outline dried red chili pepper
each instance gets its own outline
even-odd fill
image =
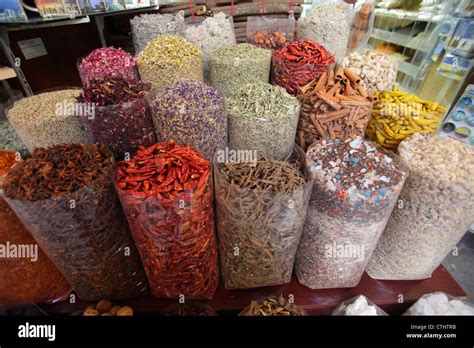
[[[183,295],[187,299],[212,299],[218,283],[217,247],[214,222],[212,177],[210,163],[189,146],[179,146],[172,141],[158,143],[148,148],[140,147],[136,156],[129,161],[120,161],[115,184],[150,283],[151,294],[158,297],[178,298]]]
[[[321,45],[312,40],[301,40],[290,43],[283,48],[275,52],[272,64],[272,83],[280,86],[286,89],[288,93],[296,95],[299,87],[303,86],[313,80],[318,78],[321,74],[331,68],[334,63],[334,56]]]

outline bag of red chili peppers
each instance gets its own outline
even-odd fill
[[[158,143],[148,148],[140,147],[137,155],[129,161],[119,161],[115,185],[147,274],[152,295],[157,297],[176,298],[183,297],[188,300],[204,300],[212,298],[218,284],[218,271],[217,246],[214,221],[212,176],[210,162],[189,146],[181,146],[172,141]]]
[[[272,84],[281,86],[286,89],[289,94],[296,95],[299,87],[303,86],[315,79],[319,78],[319,76],[333,68],[334,64],[334,56],[321,45],[311,40],[300,40],[288,44],[283,48],[275,52],[273,58],[272,63],[271,80]]]
[[[147,280],[113,185],[114,163],[111,154],[104,145],[63,144],[45,148],[38,148],[33,152],[32,157],[20,162],[8,172],[3,187],[5,199],[30,233],[68,281],[79,298],[92,301],[105,298],[112,299],[122,299],[144,294],[147,290]]]
[[[247,42],[259,47],[277,50],[282,48],[287,44],[294,40],[295,28],[295,23],[296,23],[293,12],[291,12],[288,18],[277,18],[261,16],[249,16],[247,20],[247,28],[246,32]]]
[[[17,153],[13,151],[0,151],[0,273],[0,306],[35,303],[42,304],[64,300],[70,292],[70,286],[56,267],[38,246],[36,242],[19,220],[3,198],[2,183],[8,170],[17,163]]]

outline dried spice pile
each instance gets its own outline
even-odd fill
[[[321,74],[331,69],[334,63],[334,56],[326,50],[323,46],[311,40],[302,40],[290,43],[283,48],[275,52],[272,64],[272,84],[278,85],[286,89],[287,92],[293,95],[297,94],[298,88],[307,84],[313,80],[318,79]]]
[[[243,85],[233,96],[227,99],[227,103],[229,115],[229,139],[230,147],[234,149],[251,150],[256,150],[277,160],[285,160],[293,148],[299,112],[299,104],[297,99],[287,93],[283,88],[265,83]]]
[[[453,249],[473,222],[474,212],[474,184],[473,180],[474,156],[474,149],[466,144],[450,138],[416,134],[400,143],[398,152],[402,160],[407,163],[410,172],[400,196],[401,204],[392,214],[367,269],[370,276],[376,279],[400,279],[407,280],[428,278]]]
[[[374,104],[371,118],[367,127],[366,134],[368,138],[383,147],[395,151],[402,140],[416,133],[423,134],[435,134],[446,110],[446,109],[437,103],[424,100],[415,95],[401,91],[394,86],[392,91],[383,91],[376,94],[377,101]]]
[[[152,295],[159,297],[179,298],[183,294],[187,300],[212,299],[218,284],[217,246],[214,223],[213,194],[210,163],[189,146],[181,146],[171,142],[160,142],[148,148],[141,148],[132,160],[119,162],[119,167],[117,172],[116,187],[149,280]]]
[[[70,89],[44,93],[21,99],[15,102],[12,108],[7,111],[7,117],[13,127],[27,148],[30,153],[36,148],[67,143],[88,143],[87,135],[82,126],[79,119],[72,113],[67,112],[67,106],[72,105],[76,102],[76,98],[80,95],[80,89]]]
[[[184,13],[181,11],[175,15],[167,14],[160,14],[156,13],[152,14],[143,14],[136,16],[130,20],[131,30],[136,55],[144,49],[148,42],[152,41],[160,35],[168,34],[170,35],[183,36],[185,28]]]
[[[109,47],[99,48],[94,50],[86,57],[82,59],[78,65],[78,68],[83,85],[86,86],[93,80],[115,77],[120,77],[131,80],[138,79],[137,63],[135,57],[119,48]]]
[[[156,137],[150,113],[146,99],[150,86],[138,81],[132,81],[121,78],[106,78],[108,79],[94,80],[85,88],[78,99],[79,103],[94,104],[95,108],[93,116],[86,114],[79,115],[82,123],[88,132],[90,139],[95,142],[107,145],[117,158],[122,159],[128,155],[128,159],[135,154],[139,146],[150,146],[156,142]]]
[[[144,82],[151,83],[153,91],[157,92],[166,87],[170,87],[179,81],[186,80],[193,80],[203,82],[204,78],[203,71],[203,62],[202,51],[196,46],[187,41],[182,37],[170,35],[161,35],[147,44],[145,48],[140,52],[137,58],[138,65],[141,77]]]
[[[227,289],[250,288],[290,283],[295,255],[299,242],[306,214],[312,183],[311,178],[300,170],[298,163],[286,163],[273,160],[259,154],[256,163],[225,163],[215,170],[218,230],[221,264],[224,285]]]
[[[316,140],[321,138],[342,139],[363,137],[369,120],[372,108],[372,98],[360,83],[360,78],[350,70],[341,68],[336,71],[332,70],[322,74],[319,78],[300,88],[298,92],[298,99],[302,105],[299,118],[296,142],[304,150]]]
[[[177,83],[172,87],[164,89],[161,93],[155,96],[151,104],[152,115],[157,135],[159,141],[173,140],[179,145],[189,145],[200,152],[206,158],[211,160],[215,151],[227,147],[227,112],[223,98],[217,90],[200,82],[194,81],[182,81]]]
[[[315,177],[314,184],[303,233],[296,257],[295,270],[300,283],[312,289],[353,287],[358,284],[373,251],[397,200],[407,174],[406,168],[391,158],[377,151],[371,143],[356,137],[354,140],[321,140],[313,144],[307,151],[307,162]]]
[[[335,56],[336,60],[342,59],[346,54],[349,38],[351,31],[351,10],[352,5],[341,2],[334,2],[323,4],[317,4],[310,9],[306,15],[298,20],[297,27],[297,38],[314,40],[322,45]]]
[[[275,50],[283,48],[288,43],[294,41],[295,25],[294,13],[291,13],[288,18],[277,18],[261,16],[249,16],[247,19],[247,29],[246,34],[247,42],[259,47],[271,49]]]
[[[37,149],[30,158],[19,163],[9,171],[4,183],[5,199],[27,229],[69,282],[79,297],[85,300],[96,300],[104,297],[118,299],[140,295],[147,290],[146,278],[113,186],[113,162],[111,154],[103,144],[90,146],[73,144],[71,145],[58,145],[45,149]]]
[[[37,303],[48,303],[64,299],[69,294],[70,286],[58,270],[42,251],[38,247],[37,254],[37,260],[33,262],[31,258],[0,258],[0,305],[6,306],[18,304]],[[11,245],[22,246],[20,245],[34,246],[37,244],[1,196],[2,196],[2,185],[3,177],[17,161],[17,154],[13,151],[0,151],[0,222],[0,245],[5,246],[9,243]]]
[[[225,97],[229,97],[243,86],[250,83],[268,82],[269,80],[272,54],[270,50],[263,49],[249,44],[240,44],[221,48],[211,52],[209,57],[210,79],[211,85],[219,90]]]
[[[250,305],[243,310],[243,311],[239,313],[239,316],[307,316],[307,313],[294,304],[287,301],[281,296],[278,298],[270,298],[260,301],[252,301]]]

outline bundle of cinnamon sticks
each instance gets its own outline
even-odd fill
[[[337,70],[330,70],[324,73],[317,79],[300,88],[298,92],[298,98],[301,104],[301,108],[296,139],[297,144],[304,150],[316,140],[322,138],[342,139],[353,138],[357,136],[363,137],[371,113],[374,97],[370,95],[360,83],[361,79],[354,73],[345,67]]]

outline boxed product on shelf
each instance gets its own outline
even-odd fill
[[[27,21],[28,18],[24,10],[20,0],[11,0],[0,3],[0,23],[5,23],[19,21]]]
[[[34,0],[37,8],[41,16],[46,18],[55,17],[68,17],[72,16],[81,15],[81,10],[79,7],[77,0]]]

